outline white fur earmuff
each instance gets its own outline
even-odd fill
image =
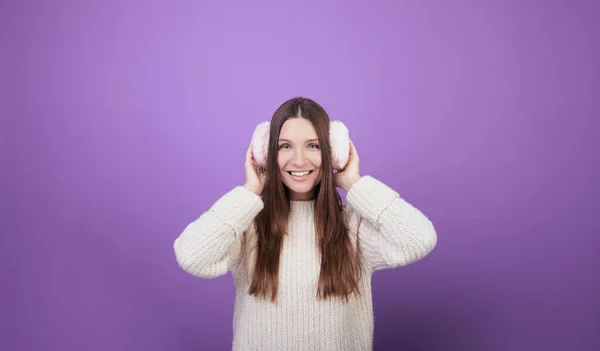
[[[349,132],[346,126],[341,121],[330,121],[330,142],[331,146],[333,167],[338,171],[344,169],[348,161],[350,149]],[[269,144],[270,122],[266,121],[267,122],[262,122],[256,127],[252,136],[252,151],[254,159],[261,168],[266,168],[268,148]]]

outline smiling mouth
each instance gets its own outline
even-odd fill
[[[304,177],[312,173],[313,171],[314,170],[309,170],[311,171],[297,172],[287,171],[287,173],[294,177]]]

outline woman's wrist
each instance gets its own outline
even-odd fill
[[[247,183],[245,183],[244,185],[244,189],[245,188],[259,196],[261,195],[259,190],[257,189],[258,188]]]
[[[350,178],[347,184],[346,183],[346,188],[343,190],[346,192],[348,192],[357,181],[361,179],[361,177],[362,176],[358,175],[357,176]]]

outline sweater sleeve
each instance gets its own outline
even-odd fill
[[[383,183],[370,176],[364,176],[350,188],[347,194],[347,202],[357,213],[360,217],[358,229],[363,254],[372,270],[385,269],[408,265],[425,257],[433,250],[437,242],[437,235],[433,224],[424,214],[400,197],[398,193]]]
[[[262,198],[242,186],[237,186],[215,202],[210,209],[188,225],[174,242],[174,251],[177,262],[182,269],[192,275],[202,278],[214,278],[226,274],[238,257],[242,233],[250,227],[253,220],[263,208]]]

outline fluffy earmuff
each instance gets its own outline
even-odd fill
[[[350,149],[349,136],[349,132],[346,126],[341,121],[330,121],[330,142],[332,154],[333,169],[340,170],[344,169],[348,161]],[[256,127],[252,137],[252,148],[253,156],[258,165],[263,168],[266,168],[270,128],[270,122],[266,121],[267,122],[262,122]]]

